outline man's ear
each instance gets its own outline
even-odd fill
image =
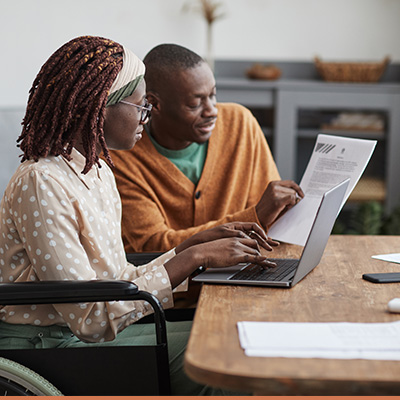
[[[155,111],[160,111],[160,102],[157,93],[150,91],[149,90],[146,94],[146,97],[149,103],[152,104],[152,110]]]

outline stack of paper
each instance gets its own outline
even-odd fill
[[[247,356],[266,357],[311,358],[354,359],[400,360],[400,321],[386,323],[349,323],[345,322],[335,323],[302,323],[280,322],[238,322],[238,327],[240,343]]]

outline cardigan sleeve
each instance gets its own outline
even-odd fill
[[[248,202],[247,206],[251,207],[253,205],[257,204],[269,183],[272,181],[276,181],[281,179],[271,152],[263,133],[256,119],[252,116],[250,116],[248,125],[253,141],[253,146],[247,151],[253,155],[247,158],[252,160],[252,166],[249,165],[249,177],[251,181],[248,198]],[[265,229],[269,228],[262,225],[256,216],[252,221],[256,222]],[[255,206],[254,209],[255,214]]]

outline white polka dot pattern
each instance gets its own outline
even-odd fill
[[[174,249],[146,265],[139,268],[127,263],[120,234],[121,206],[112,171],[102,160],[100,169],[96,165],[84,177],[81,173],[86,159],[75,149],[72,154],[73,162],[69,162],[61,157],[48,157],[37,162],[27,161],[21,164],[8,185],[0,206],[1,225],[0,230],[0,281],[5,282],[45,280],[69,280],[122,279],[135,282],[141,289],[154,293],[166,308],[173,305],[171,285],[163,264],[175,255]],[[25,323],[44,326],[54,324],[68,325],[78,337],[87,341],[111,341],[120,330],[150,312],[151,308],[146,302],[124,302],[62,305],[20,306],[0,307],[0,317],[7,323]]]

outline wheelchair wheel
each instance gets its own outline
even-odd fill
[[[30,396],[34,395],[39,396],[62,396],[62,393],[49,382],[41,376],[28,368],[11,360],[0,357],[0,396]]]

